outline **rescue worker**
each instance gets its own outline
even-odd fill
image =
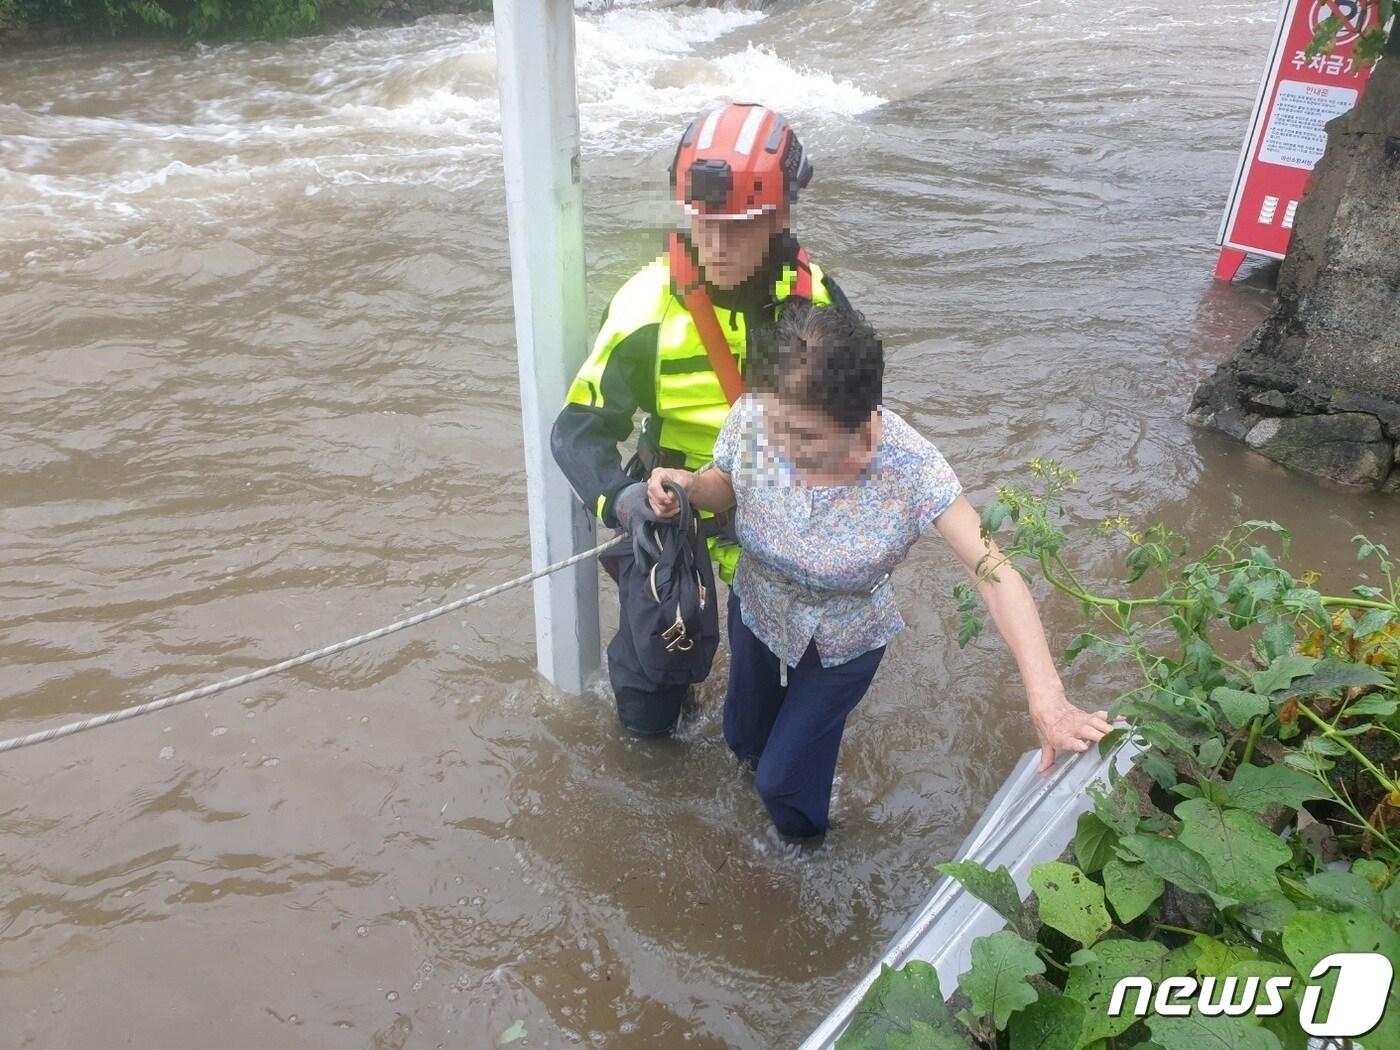
[[[728,104],[698,117],[686,128],[670,166],[671,193],[689,218],[689,231],[670,234],[666,251],[625,283],[611,299],[591,353],[576,376],[551,433],[552,453],[578,496],[605,526],[632,531],[657,518],[647,502],[646,480],[656,466],[695,470],[711,460],[715,440],[732,404],[743,392],[742,376],[753,345],[753,332],[775,323],[781,305],[792,298],[820,306],[849,305],[833,280],[806,257],[790,230],[790,209],[814,170],[792,127],[777,113],[760,105]],[[636,736],[671,734],[689,697],[689,686],[658,686],[643,673],[625,615],[608,647],[609,674],[621,724]],[[740,555],[731,515],[707,515],[702,520],[721,579],[730,584]],[[618,445],[632,437],[637,409],[645,413],[636,453],[624,467]],[[625,543],[603,561],[615,581],[632,551]]]

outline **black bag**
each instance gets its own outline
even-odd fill
[[[627,621],[642,669],[657,685],[686,684],[702,681],[708,675],[719,643],[718,603],[713,568],[702,530],[683,490],[667,485],[680,503],[680,514],[666,521],[644,523],[634,535],[633,558],[623,561],[618,582],[622,614]]]

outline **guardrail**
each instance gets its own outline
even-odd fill
[[[1079,815],[1092,807],[1088,787],[1096,781],[1106,782],[1110,766],[1126,773],[1138,749],[1124,740],[1106,756],[1100,756],[1096,748],[1072,756],[1047,775],[1037,773],[1041,753],[1036,748],[1022,756],[952,859],[972,859],[993,870],[1004,864],[1023,896],[1031,893],[1028,878],[1031,867],[1058,857],[1074,836]],[[897,969],[912,960],[923,960],[935,966],[945,998],[956,991],[959,976],[971,967],[971,941],[1005,927],[1005,920],[952,879],[942,876],[881,957],[802,1044],[799,1050],[831,1050],[884,964]]]

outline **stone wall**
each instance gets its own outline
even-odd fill
[[[1220,430],[1286,466],[1346,484],[1400,492],[1400,52],[1400,25],[1391,35],[1389,52],[1372,73],[1368,87],[1356,109],[1328,125],[1328,149],[1313,173],[1312,186],[1298,208],[1291,247],[1280,271],[1277,306],[1229,360],[1196,390],[1187,419],[1193,424]]]

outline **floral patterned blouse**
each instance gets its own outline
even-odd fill
[[[734,580],[745,625],[788,666],[796,666],[811,641],[815,641],[822,666],[835,666],[888,643],[904,626],[888,577],[917,540],[963,491],[957,476],[935,446],[891,410],[882,408],[882,442],[861,477],[853,485],[811,486],[802,481],[765,432],[763,403],[757,395],[746,395],[735,403],[716,440],[713,463],[731,477],[737,500],[736,527],[743,551]]]

